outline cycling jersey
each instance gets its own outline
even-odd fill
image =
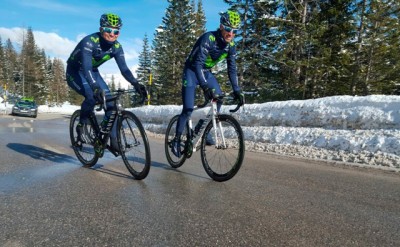
[[[102,37],[100,31],[87,36],[82,39],[78,44],[70,56],[67,62],[68,67],[78,69],[82,71],[86,80],[87,80],[90,86],[96,83],[96,79],[92,72],[97,72],[98,67],[104,63],[112,58],[114,58],[124,78],[133,85],[139,82],[134,78],[134,77],[131,71],[127,66],[125,61],[124,54],[121,44],[117,41],[113,42],[108,42]]]
[[[238,84],[236,62],[236,51],[234,42],[227,43],[223,38],[220,30],[205,32],[197,41],[194,46],[191,52],[186,61],[185,65],[195,71],[198,81],[200,86],[204,86],[208,84],[204,72],[205,70],[209,70],[222,60],[226,59],[227,62],[228,74],[233,91],[240,91]]]

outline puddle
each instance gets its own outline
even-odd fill
[[[0,127],[0,133],[33,133],[37,131],[32,127]]]
[[[24,188],[29,188],[34,185],[43,183],[48,182],[52,179],[65,175],[81,167],[80,165],[75,166],[70,164],[59,164],[61,165],[36,168],[31,168],[24,170],[18,171],[8,174],[4,175],[0,175],[0,194],[4,193],[5,194],[11,193],[17,190],[20,190]]]

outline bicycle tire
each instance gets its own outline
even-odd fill
[[[179,158],[174,155],[171,150],[172,144],[172,140],[174,139],[176,131],[176,126],[179,116],[180,115],[175,115],[170,121],[167,128],[165,138],[165,145],[164,143],[166,157],[168,162],[172,168],[178,168],[182,166],[187,158],[188,158],[187,148],[187,141],[189,136],[189,132],[188,125],[186,125],[186,126],[183,133],[186,133],[181,136],[181,145],[182,143],[181,151],[182,149],[181,156]]]
[[[131,112],[127,111],[122,111],[121,116],[118,117],[117,128],[118,132],[117,139],[123,161],[128,170],[132,175],[135,179],[140,180],[146,178],[150,170],[151,162],[151,156],[149,142],[144,128],[142,124],[135,114]]]
[[[93,145],[84,143],[78,141],[78,136],[76,130],[76,126],[78,125],[80,117],[80,110],[76,110],[72,115],[70,121],[70,125],[69,127],[71,144],[75,154],[78,159],[83,165],[85,167],[90,167],[94,166],[97,162],[99,158],[98,154],[95,152],[94,147]],[[90,133],[94,134],[93,132],[92,123],[90,123],[89,125],[88,123]]]
[[[217,136],[214,136],[216,145],[206,146],[206,138],[209,132],[214,131],[212,121],[206,126],[205,131],[202,137],[201,148],[201,158],[203,166],[207,174],[214,180],[220,182],[226,181],[234,177],[239,170],[243,162],[245,152],[244,137],[242,129],[238,121],[230,115],[222,114],[217,116],[217,125],[221,124],[224,138],[225,136],[226,147],[222,147],[221,133],[217,129]]]

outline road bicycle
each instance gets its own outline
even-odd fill
[[[135,93],[134,89],[126,90],[119,89],[111,93],[111,97],[107,99],[103,96],[103,104],[96,108],[96,111],[106,110],[106,102],[114,101],[116,106],[116,110],[112,112],[107,124],[103,127],[98,121],[94,110],[89,117],[89,122],[86,126],[89,137],[89,143],[82,142],[77,134],[76,127],[78,125],[80,117],[80,110],[76,110],[72,115],[70,122],[70,138],[73,149],[79,161],[86,167],[91,167],[95,165],[99,158],[103,157],[105,149],[109,150],[115,156],[121,156],[125,165],[134,178],[138,180],[144,179],[149,173],[151,162],[151,157],[149,144],[147,136],[142,124],[135,114],[129,111],[124,110],[120,103],[121,95]],[[111,146],[110,139],[111,130],[116,123],[118,151],[114,150]]]
[[[181,156],[178,158],[173,154],[171,149],[176,130],[176,126],[179,115],[174,116],[170,121],[167,128],[165,138],[165,151],[167,159],[171,167],[178,168],[184,164],[185,160],[191,157],[194,152],[200,150],[201,158],[203,166],[207,174],[214,180],[220,182],[226,181],[234,177],[241,167],[245,153],[244,137],[242,129],[238,121],[232,115],[226,114],[219,114],[217,111],[217,101],[232,98],[229,96],[222,95],[194,108],[194,112],[210,105],[210,111],[201,119],[193,130],[192,120],[190,117],[185,126],[184,131],[181,137]],[[207,145],[206,140],[209,133],[215,142],[215,145]],[[235,109],[229,111],[233,113],[237,111],[242,106],[238,104]]]

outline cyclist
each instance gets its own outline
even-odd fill
[[[83,142],[88,143],[90,142],[88,131],[86,127],[89,115],[93,112],[96,102],[103,103],[103,92],[106,96],[106,98],[110,97],[109,89],[99,72],[98,67],[112,58],[114,58],[118,66],[121,73],[127,81],[133,85],[135,89],[144,99],[147,93],[144,85],[138,83],[126,63],[123,50],[121,45],[117,40],[120,34],[120,29],[122,26],[122,20],[118,15],[109,13],[101,15],[99,32],[88,35],[81,40],[71,54],[67,62],[66,77],[68,85],[78,93],[85,97],[81,106],[80,121],[77,127],[78,138]],[[106,126],[112,112],[116,107],[114,102],[107,102],[107,109],[103,120],[102,125]],[[116,140],[116,129],[113,128],[111,135],[111,143],[116,152],[118,148]]]
[[[176,130],[176,134],[172,143],[172,151],[175,156],[180,157],[181,153],[180,147],[181,147],[180,139],[187,121],[194,109],[195,93],[197,85],[201,87],[204,93],[206,100],[211,100],[216,95],[221,94],[221,89],[215,77],[210,70],[219,62],[226,59],[229,79],[233,90],[234,98],[239,101],[242,106],[244,102],[244,98],[242,93],[238,84],[236,64],[236,54],[235,45],[233,39],[240,25],[240,15],[235,11],[229,10],[221,14],[219,30],[207,32],[199,37],[191,51],[185,63],[183,74],[182,96],[183,104],[183,108],[177,123]],[[206,145],[212,145],[216,144],[209,134],[206,139]],[[217,108],[219,111],[223,102],[217,102]]]

